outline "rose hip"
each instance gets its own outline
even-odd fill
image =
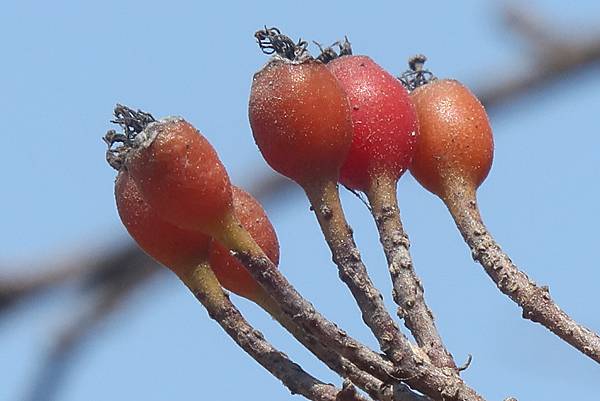
[[[226,248],[199,231],[182,229],[166,221],[146,202],[128,171],[120,171],[115,182],[115,197],[120,218],[130,235],[147,254],[183,278],[188,275],[199,265],[208,260],[221,285],[228,290],[251,300],[263,302],[267,295],[238,260],[233,257]],[[262,207],[251,195],[237,187],[233,187],[233,202],[235,215],[275,265],[279,263],[279,245],[275,232]]]
[[[273,169],[297,182],[304,187],[328,180],[337,181],[339,170],[349,149],[352,138],[352,125],[349,106],[345,93],[325,65],[309,56],[302,44],[295,44],[288,38],[271,29],[256,33],[264,50],[272,48],[268,46],[293,50],[283,51],[271,58],[265,67],[254,76],[249,103],[249,118],[255,140],[264,158]]]
[[[420,135],[413,163],[410,170],[414,177],[427,189],[445,200],[459,192],[468,191],[472,197],[486,177],[492,165],[494,146],[491,127],[484,107],[471,91],[458,81],[447,79],[434,80],[418,78],[411,96],[418,115],[420,127]],[[416,77],[422,76],[417,70],[412,74]],[[422,68],[422,62],[418,68]]]
[[[163,265],[174,271],[177,275],[182,276],[208,258],[208,251],[210,238],[201,232],[182,229],[166,221],[152,208],[148,204],[141,194],[133,179],[127,171],[120,171],[115,182],[115,195],[118,212],[122,222],[131,236],[146,253]]]
[[[408,93],[401,82],[378,65],[370,57],[353,55],[348,38],[338,44],[339,54],[331,47],[323,49],[319,59],[324,60],[345,91],[352,107],[352,119],[354,127],[354,135],[352,145],[340,174],[340,182],[350,189],[364,192],[368,199],[388,264],[393,286],[393,297],[398,307],[398,315],[413,335],[417,343],[435,365],[457,369],[452,357],[445,348],[433,321],[431,312],[425,302],[423,292],[413,266],[408,246],[408,238],[402,226],[397,197],[397,182],[410,165],[414,155],[419,130],[416,112]],[[412,307],[406,307],[406,299],[411,299]]]
[[[116,120],[125,130],[126,134],[114,134],[105,140],[110,143],[123,142],[123,146],[110,150],[108,154],[116,166],[126,169],[134,180],[143,197],[162,218],[179,227],[187,229],[198,230],[210,235],[216,235],[222,231],[225,222],[233,212],[231,185],[226,171],[213,147],[190,123],[179,117],[170,117],[157,121],[152,118],[147,118],[148,114],[118,105],[115,110]]]
[[[365,192],[369,191],[375,179],[384,176],[395,183],[408,168],[412,160],[418,133],[418,124],[415,110],[407,91],[397,79],[378,65],[370,57],[348,54],[344,54],[326,64],[346,93],[351,106],[354,132],[352,145],[340,172],[340,182],[349,188]],[[339,47],[343,52],[350,53],[350,45],[347,41]]]

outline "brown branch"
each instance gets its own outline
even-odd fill
[[[333,257],[334,262],[338,268],[340,279],[347,285],[355,299],[362,313],[362,317],[377,339],[383,352],[395,363],[399,363],[404,359],[410,357],[412,350],[408,339],[402,334],[385,307],[381,293],[373,284],[361,259],[359,251],[354,241],[352,231],[345,218],[339,197],[337,183],[327,182],[311,188],[306,188],[306,192],[325,238]]]
[[[308,334],[314,337],[326,347],[330,348],[349,360],[361,369],[386,383],[393,383],[398,381],[394,375],[394,368],[392,364],[381,356],[358,342],[322,315],[305,299],[298,293],[268,259],[260,256],[254,256],[244,251],[236,251],[235,256],[240,260],[263,287],[273,298],[284,313],[292,318],[297,325]]]
[[[361,309],[364,321],[371,329],[379,341],[382,350],[389,356],[401,377],[414,388],[432,397],[437,397],[445,400],[462,399],[478,400],[483,399],[457,376],[455,367],[445,370],[437,368],[421,358],[418,351],[413,350],[407,338],[399,332],[398,328],[385,308],[381,294],[371,282],[352,236],[352,231],[345,219],[339,198],[337,186],[334,182],[325,185],[305,189],[333,256],[334,261],[338,266],[340,277],[350,289]],[[279,302],[284,301],[286,294],[281,298],[274,296]],[[274,289],[270,284],[268,290],[270,295]],[[287,310],[293,316],[297,316],[293,310]],[[279,288],[286,287],[281,282]],[[335,347],[339,344],[331,344]]]
[[[310,351],[320,360],[341,377],[349,380],[375,400],[386,401],[420,401],[423,397],[413,392],[406,386],[399,383],[396,387],[389,385],[360,369],[354,364],[340,355],[332,349],[325,346],[317,339],[311,336],[299,327],[294,320],[284,313],[278,305],[269,297],[264,297],[259,303],[261,307],[265,310],[285,328],[289,332],[306,348]]]
[[[190,277],[182,277],[185,283],[207,310],[211,318],[218,322],[231,338],[254,359],[278,379],[294,394],[300,394],[310,400],[317,401],[366,401],[366,399],[355,392],[352,386],[340,390],[332,385],[323,383],[307,373],[300,367],[266,341],[262,333],[256,330],[246,321],[221,288],[220,284],[207,263],[198,267]]]
[[[522,308],[524,318],[541,324],[565,341],[600,364],[600,336],[575,321],[558,307],[551,297],[547,287],[539,287],[524,273],[517,268],[506,253],[500,248],[483,223],[476,202],[475,194],[458,194],[447,200],[447,205],[462,236],[471,249],[474,260],[478,261],[499,289]]]
[[[442,399],[446,401],[483,401],[482,397],[464,383],[452,369],[440,369],[430,364],[417,353],[411,351],[395,366],[355,340],[324,317],[292,287],[268,258],[264,256],[257,245],[250,245],[245,249],[232,249],[233,253],[244,265],[252,275],[280,306],[283,312],[292,317],[297,324],[306,332],[322,341],[323,345],[332,349],[352,362],[365,371],[388,383],[403,381],[411,387],[434,399]],[[244,241],[254,241],[248,234]],[[256,254],[256,246],[261,254]],[[229,242],[220,240],[224,245]]]
[[[371,211],[378,229],[381,243],[387,260],[393,286],[393,299],[398,306],[397,313],[400,318],[413,335],[419,347],[426,353],[433,364],[440,367],[446,367],[456,370],[456,365],[451,355],[446,349],[435,325],[433,316],[424,299],[424,292],[421,282],[415,272],[409,249],[409,239],[403,229],[398,205],[396,183],[381,176],[366,193],[371,207]]]

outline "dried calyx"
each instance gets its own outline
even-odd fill
[[[426,55],[418,54],[409,58],[408,64],[410,68],[400,76],[398,78],[408,91],[412,91],[417,88],[437,79],[430,71],[424,68],[424,65],[427,60]]]
[[[274,27],[268,28],[265,25],[264,29],[258,30],[254,35],[257,40],[259,46],[264,53],[268,55],[275,54],[280,57],[288,60],[297,62],[312,58],[307,49],[308,43],[300,38],[296,44],[291,38],[281,33],[281,32],[278,28]]]
[[[353,55],[351,44],[346,35],[343,41],[338,41],[334,42],[331,46],[324,48],[321,44],[313,41],[322,53],[316,59],[326,64],[335,59],[347,55]],[[338,47],[337,52],[335,47]]]
[[[109,165],[115,169],[120,170],[124,164],[127,153],[135,146],[135,140],[138,135],[145,130],[147,126],[156,120],[151,114],[138,109],[137,111],[123,105],[117,104],[113,112],[115,119],[110,122],[120,125],[124,132],[119,133],[114,130],[109,130],[102,139],[109,146],[106,155],[106,159]]]

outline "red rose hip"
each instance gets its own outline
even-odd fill
[[[388,264],[393,286],[393,297],[398,306],[398,314],[421,348],[436,366],[456,368],[453,358],[445,348],[424,299],[408,248],[407,236],[402,227],[397,198],[397,183],[412,161],[418,139],[419,128],[416,112],[408,92],[401,82],[378,65],[370,57],[353,55],[350,44],[347,39],[339,43],[339,54],[331,47],[322,50],[321,59],[327,62],[328,67],[343,87],[351,103],[354,134],[352,145],[340,173],[340,182],[350,189],[364,192],[369,200],[370,210],[378,228],[380,239]],[[411,299],[412,307],[406,308],[406,299]]]
[[[249,104],[249,118],[255,140],[264,158],[273,169],[297,182],[303,187],[328,180],[337,180],[339,169],[349,149],[352,138],[352,126],[348,102],[344,92],[334,77],[324,64],[311,58],[301,45],[296,45],[291,41],[287,45],[295,50],[281,55],[274,56],[261,71],[254,75]],[[282,34],[274,38],[272,30],[258,32],[256,36],[281,41]]]
[[[233,257],[227,249],[206,235],[198,231],[182,229],[166,221],[147,203],[138,189],[135,182],[127,171],[120,171],[115,182],[115,197],[120,218],[130,235],[146,253],[184,279],[200,264],[209,261],[212,269],[221,285],[228,290],[253,301],[262,302],[267,298],[262,289],[238,260]],[[248,193],[234,186],[233,191],[234,213],[241,223],[276,266],[279,261],[279,244],[274,230],[260,204]]]
[[[397,79],[383,69],[367,56],[343,55],[327,63],[328,67],[347,94],[351,107],[354,132],[352,145],[340,172],[340,182],[349,188],[365,192],[369,191],[375,178],[383,176],[395,183],[407,169],[412,161],[418,133],[418,125],[415,111],[407,91]],[[348,43],[346,49],[350,48]]]
[[[239,221],[254,239],[275,266],[279,264],[279,244],[275,231],[262,207],[255,198],[245,191],[233,185],[233,198],[235,214]],[[239,261],[231,255],[230,251],[215,240],[211,240],[209,251],[209,260],[212,268],[223,287],[239,295],[256,301],[265,297],[264,291]]]

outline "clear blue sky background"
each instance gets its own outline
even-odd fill
[[[247,102],[252,74],[267,60],[254,43],[253,32],[265,24],[278,26],[288,34],[329,43],[348,33],[357,53],[367,53],[392,73],[404,70],[406,57],[418,52],[426,53],[437,75],[458,78],[476,89],[527,65],[528,49],[500,24],[500,4],[476,1],[433,3],[403,2],[274,2],[110,1],[8,1],[0,5],[0,113],[3,150],[0,160],[0,275],[22,274],[16,267],[32,262],[39,270],[69,254],[108,247],[128,239],[118,220],[113,199],[113,172],[104,161],[104,146],[99,137],[108,129],[113,105],[118,101],[160,115],[179,114],[193,122],[216,147],[236,184],[249,184],[268,171],[253,142],[247,119]],[[496,156],[492,172],[480,192],[480,203],[489,227],[514,260],[541,284],[548,284],[560,305],[578,320],[600,332],[598,246],[600,155],[599,117],[600,75],[597,69],[496,111],[491,117],[496,136]],[[597,400],[600,367],[535,324],[522,320],[518,308],[498,292],[479,266],[473,263],[443,205],[407,176],[399,186],[401,206],[416,265],[446,344],[460,363],[471,352],[475,360],[463,377],[491,401],[512,395],[524,400]],[[73,366],[59,395],[59,400],[297,400],[226,337],[176,279],[166,274],[107,325]],[[282,270],[303,294],[353,335],[374,346],[345,288],[341,285],[306,201],[299,190],[268,210],[282,243]],[[66,296],[45,297],[42,304],[20,309],[0,320],[0,400],[19,400],[24,396],[53,336],[74,312]],[[388,276],[371,218],[355,198],[345,195],[344,204],[373,279],[391,302]],[[599,29],[600,2],[583,0],[573,4],[555,0],[537,4],[557,30],[576,36]],[[250,319],[276,344],[316,376],[340,384],[338,380],[250,303],[235,299]]]

